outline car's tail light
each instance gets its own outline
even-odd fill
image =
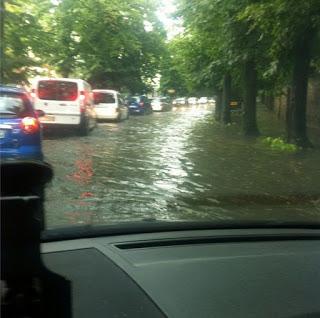
[[[79,96],[80,94],[79,99],[83,101],[84,99],[85,101],[85,92],[84,91],[80,91]]]
[[[85,93],[84,91],[80,91],[79,95],[80,105],[80,111],[81,113],[85,112]]]
[[[22,119],[21,123],[21,127],[23,131],[27,134],[32,134],[38,132],[40,128],[40,126],[39,122],[36,118],[32,117],[26,117]]]

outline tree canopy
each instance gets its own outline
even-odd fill
[[[47,0],[39,2],[32,0],[25,1],[19,0],[8,0],[5,4],[4,47],[5,69],[4,82],[14,82],[27,79],[32,73],[36,73],[40,67],[44,69],[50,69],[65,77],[75,76],[85,78],[98,87],[105,86],[137,92],[147,90],[158,71],[160,58],[164,50],[165,31],[155,15],[156,5],[154,1],[138,0],[74,0],[51,1]]]
[[[173,89],[177,95],[217,95],[216,118],[226,124],[231,121],[229,103],[232,98],[242,99],[243,103],[243,130],[246,135],[259,135],[256,119],[256,102],[258,96],[275,96],[285,89],[291,92],[287,112],[287,139],[299,144],[308,144],[306,129],[306,94],[310,74],[319,72],[320,62],[319,32],[320,26],[320,0],[177,0],[177,15],[183,22],[184,31],[168,42],[165,31],[156,14],[157,0],[35,0],[5,0],[5,11],[1,10],[1,74],[3,82],[14,83],[24,81],[38,73],[51,73],[67,77],[72,76],[85,78],[96,87],[108,87],[135,93],[151,90],[153,79],[161,75],[160,89],[163,94]]]
[[[183,77],[184,89],[191,93],[199,87],[209,87],[217,96],[217,100],[223,102],[215,107],[218,112],[217,119],[226,123],[230,122],[229,105],[230,98],[234,97],[239,91],[243,102],[243,130],[246,135],[255,135],[259,133],[256,120],[256,103],[258,94],[263,95],[276,95],[290,86],[290,101],[287,111],[287,140],[303,145],[309,144],[306,132],[306,94],[308,79],[311,73],[319,71],[319,40],[320,2],[316,0],[297,1],[289,0],[177,0],[178,14],[184,21],[184,31],[177,41],[179,45],[169,45],[170,65],[174,65],[178,74],[172,73],[176,78]],[[164,80],[170,84],[169,72]]]

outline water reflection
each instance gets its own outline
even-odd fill
[[[176,107],[174,112],[156,113],[150,116],[131,117],[129,121],[118,124],[104,123],[88,137],[69,136],[69,138],[45,140],[44,145],[48,161],[54,165],[56,177],[48,191],[47,199],[48,223],[50,227],[64,224],[107,223],[155,218],[165,220],[220,220],[239,219],[248,220],[255,219],[272,220],[295,219],[312,220],[319,219],[320,207],[320,170],[319,166],[320,152],[316,150],[294,155],[272,152],[256,140],[247,140],[242,137],[236,124],[225,128],[215,122],[212,115],[213,107],[208,105],[196,105],[189,107]],[[282,126],[274,122],[270,128],[271,115],[263,112],[260,116],[260,125],[270,136],[272,132],[277,135]]]

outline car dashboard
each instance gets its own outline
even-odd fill
[[[117,235],[44,242],[41,246],[43,261],[48,269],[62,276],[71,282],[71,292],[72,314],[74,318],[87,317],[193,317],[320,317],[320,231],[316,229],[226,229],[173,231],[139,234]]]

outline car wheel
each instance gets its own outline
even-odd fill
[[[97,126],[97,122],[96,118],[91,118],[92,124],[91,128],[90,126],[90,131],[93,131]]]
[[[122,117],[121,119],[121,114],[120,111],[116,119],[116,122],[119,122],[117,123],[121,122]]]
[[[79,135],[82,136],[87,136],[89,132],[89,121],[86,117],[82,117],[79,127]]]

